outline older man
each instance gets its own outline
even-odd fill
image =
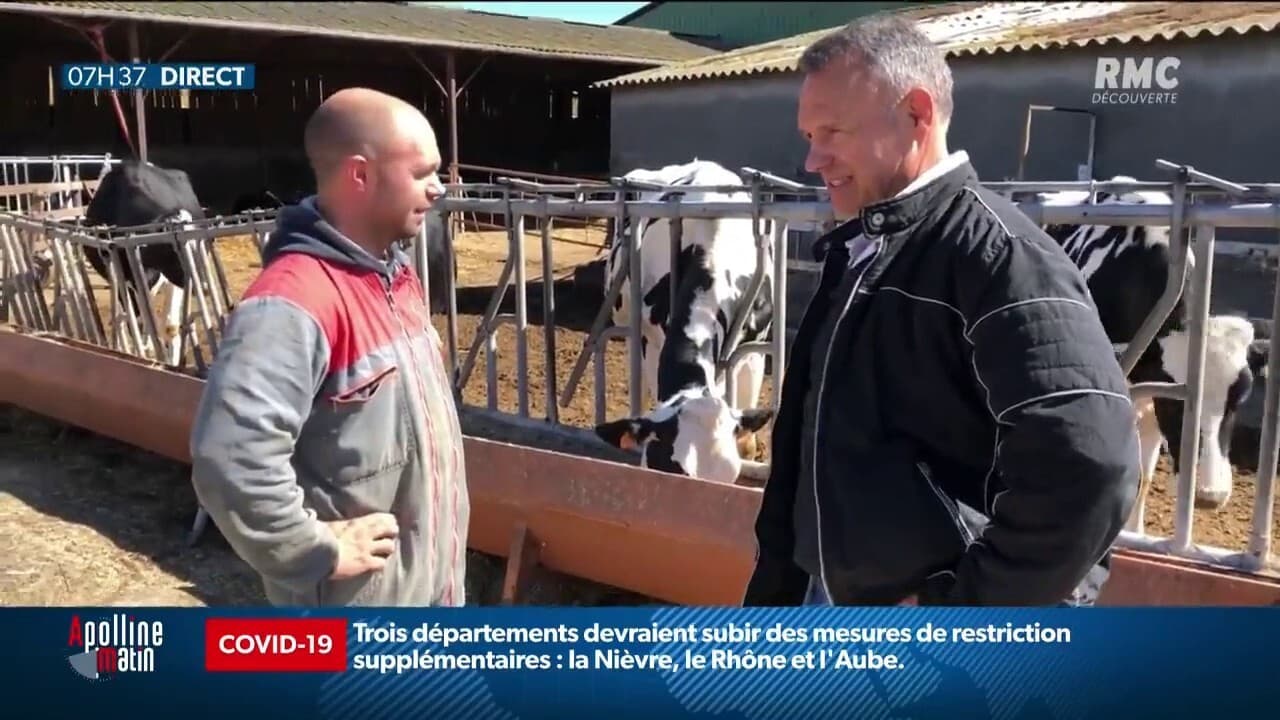
[[[743,602],[748,605],[822,604],[1091,605],[1107,574],[1109,550],[1134,502],[1139,480],[1138,437],[1124,376],[1078,269],[1057,245],[1014,206],[982,188],[964,152],[948,153],[946,136],[952,112],[951,77],[943,55],[912,23],[891,15],[862,18],[810,46],[803,55],[798,127],[810,145],[806,169],[822,176],[837,212],[848,220],[819,241],[826,254],[821,281],[796,336],[775,427],[772,471],[757,522],[758,559]]]
[[[431,125],[412,105],[381,93],[355,87],[335,93],[318,108],[305,129],[305,149],[317,179],[318,194],[280,212],[277,230],[264,250],[264,269],[233,312],[197,411],[191,442],[194,486],[201,502],[239,555],[262,575],[268,599],[276,605],[463,605],[466,537],[469,511],[460,429],[438,335],[428,321],[423,289],[397,242],[416,235],[431,205],[444,192],[437,175],[441,160]]]

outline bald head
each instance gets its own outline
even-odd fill
[[[381,159],[405,151],[408,144],[436,144],[434,132],[429,122],[415,107],[396,97],[367,88],[347,88],[334,93],[320,105],[309,120],[304,132],[304,148],[319,183],[324,181],[348,157],[361,156],[369,160]]]
[[[309,119],[304,134],[305,151],[316,177],[319,208],[328,220],[350,238],[378,256],[393,242],[415,236],[433,203],[445,192],[438,176],[441,160],[433,127],[418,109],[398,98],[366,88],[350,88],[339,91],[325,100]]]

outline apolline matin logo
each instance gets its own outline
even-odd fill
[[[164,641],[164,630],[162,621],[140,621],[123,613],[114,613],[109,618],[83,621],[78,614],[71,618],[67,646],[80,650],[68,658],[71,668],[81,676],[91,680],[103,680],[121,674],[154,673],[156,665],[156,649],[162,646]]]

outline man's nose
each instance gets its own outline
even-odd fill
[[[806,171],[812,173],[819,173],[830,161],[830,154],[817,146],[811,145],[806,156],[805,165]]]

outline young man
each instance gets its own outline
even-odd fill
[[[432,203],[444,193],[437,174],[441,161],[433,130],[425,118],[409,104],[372,90],[356,88],[336,92],[317,109],[305,129],[305,148],[317,180],[317,195],[283,209],[264,255],[264,269],[232,313],[197,412],[191,442],[194,487],[201,502],[239,555],[262,575],[268,599],[275,605],[462,605],[469,510],[460,428],[438,335],[428,321],[423,289],[396,242],[416,236]]]

